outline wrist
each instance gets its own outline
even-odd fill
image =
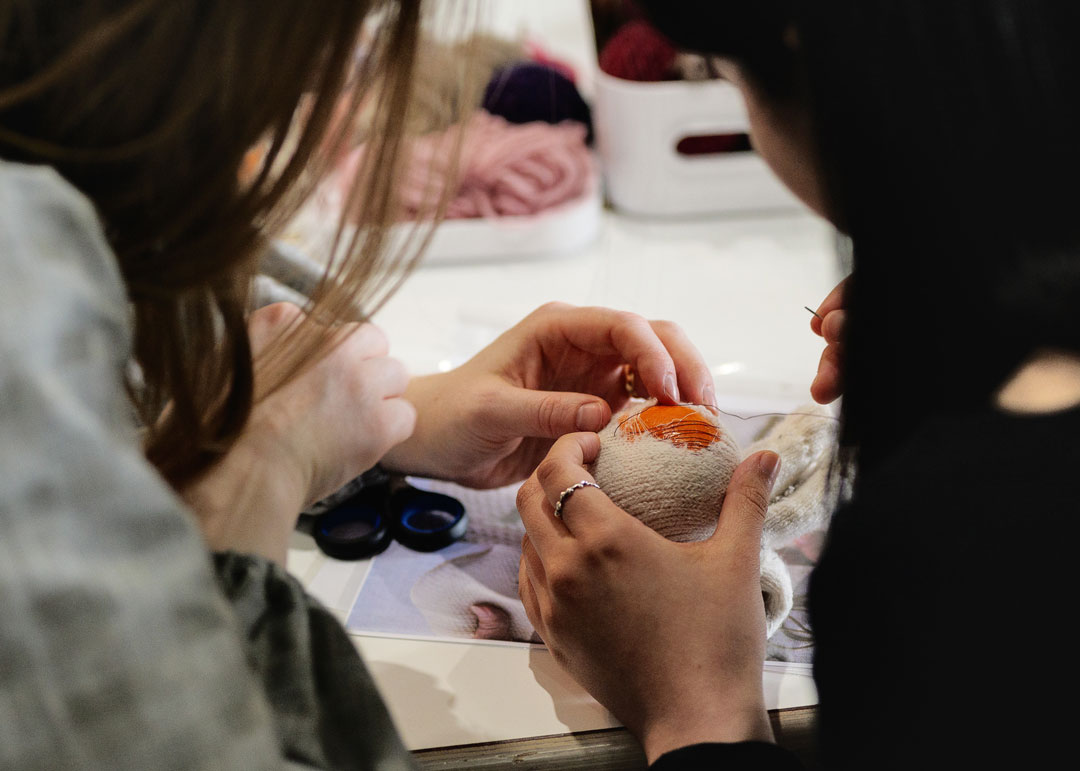
[[[180,493],[194,512],[208,546],[213,551],[232,551],[257,554],[284,565],[289,538],[306,501],[307,483],[299,466],[270,449],[275,444],[256,441],[252,432],[245,434],[221,461]]]
[[[761,699],[735,704],[701,705],[688,700],[679,705],[683,708],[658,716],[636,731],[650,765],[665,753],[687,746],[704,743],[734,743],[755,741],[771,743],[775,742],[768,714]]]

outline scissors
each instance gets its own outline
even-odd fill
[[[424,552],[436,551],[462,539],[467,529],[469,519],[462,503],[451,496],[418,489],[406,483],[403,477],[391,476],[381,471],[375,475],[371,472],[361,477],[359,483],[352,485],[315,516],[311,532],[318,547],[325,555],[342,560],[358,560],[373,557],[386,549],[394,539],[409,549]]]

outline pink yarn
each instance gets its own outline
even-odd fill
[[[567,122],[556,125],[542,123],[512,124],[501,118],[479,111],[465,123],[455,180],[449,179],[454,149],[463,126],[459,124],[446,131],[422,136],[412,141],[408,166],[400,182],[399,195],[408,219],[430,216],[446,185],[452,185],[454,190],[445,215],[452,219],[532,215],[579,197],[584,193],[592,172],[590,156],[585,144],[586,129],[582,124]],[[364,152],[361,146],[344,161],[342,180],[350,180]]]

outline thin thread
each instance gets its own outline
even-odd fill
[[[814,315],[814,316],[823,321],[824,320],[822,316],[808,306],[804,306],[805,309]]]
[[[726,416],[746,421],[764,417],[777,417],[800,416],[832,420],[837,422],[841,421],[838,417],[830,415],[825,415],[814,413],[792,412],[788,413],[778,412],[762,413],[749,416],[744,416],[729,412],[710,405],[695,403],[683,403],[687,406],[705,407],[706,409],[713,410]],[[614,437],[618,430],[626,422],[640,415],[645,411],[651,408],[647,407],[636,413],[628,416],[612,429]]]
[[[799,416],[812,417],[832,420],[839,422],[839,418],[835,416],[812,413],[793,412],[787,413],[780,412],[766,413],[748,416],[742,416],[719,409],[715,407],[709,407],[727,416],[736,418],[744,421],[764,417],[778,417]],[[694,405],[697,406],[709,406],[707,405]]]
[[[684,446],[694,451],[705,449],[720,439],[722,432],[716,424],[696,410],[686,409],[688,414],[661,424],[650,426],[640,417],[645,413],[629,416],[620,422],[618,429],[623,429],[629,439],[646,433],[658,439],[668,440],[677,446]]]

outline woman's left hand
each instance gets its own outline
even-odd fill
[[[517,506],[526,527],[519,577],[519,591],[528,617],[558,662],[640,740],[650,763],[667,751],[698,742],[773,741],[764,701],[762,678],[766,628],[761,592],[759,559],[763,521],[780,458],[773,452],[760,452],[738,466],[728,487],[714,536],[693,544],[670,542],[615,505],[601,490],[583,486],[564,501],[561,518],[554,517],[554,506],[568,487],[592,478],[586,468],[600,450],[596,434],[579,433],[562,437],[518,493]]]
[[[577,307],[553,303],[540,307],[465,364],[449,373],[413,378],[404,395],[418,410],[416,431],[409,440],[391,450],[381,463],[392,470],[452,480],[475,488],[495,487],[524,479],[537,465],[557,438],[572,431],[599,431],[630,397],[625,388],[624,363],[631,365],[637,381],[637,395],[653,395],[664,403],[689,402],[715,404],[712,375],[701,356],[677,325],[664,321],[650,321],[631,313],[593,307]]]

